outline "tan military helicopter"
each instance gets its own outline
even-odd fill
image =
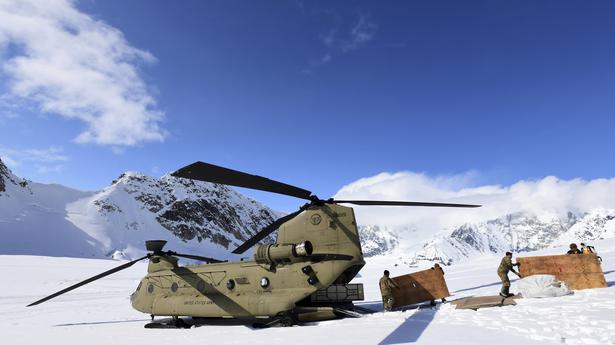
[[[277,193],[308,200],[299,210],[278,219],[261,230],[232,252],[239,255],[255,245],[254,259],[235,262],[228,262],[202,256],[163,251],[164,241],[146,241],[146,249],[151,253],[80,282],[30,304],[36,305],[96,280],[125,269],[144,259],[149,259],[148,272],[131,296],[133,309],[152,315],[152,323],[147,323],[146,328],[189,327],[188,320],[179,317],[190,317],[190,321],[206,318],[264,319],[254,325],[268,326],[277,325],[288,326],[299,322],[328,319],[346,316],[360,316],[351,301],[363,299],[362,284],[349,284],[365,264],[353,209],[338,204],[386,206],[480,207],[476,205],[423,202],[320,199],[307,190],[265,178],[201,162],[196,162],[174,172],[173,176]],[[207,264],[178,266],[178,257],[202,261]],[[277,229],[277,240],[271,244],[257,244]],[[171,316],[165,321],[154,321],[154,316]]]

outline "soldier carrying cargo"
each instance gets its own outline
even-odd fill
[[[438,271],[444,276],[444,272],[440,265],[441,264],[435,263],[433,267],[430,269]],[[436,304],[435,300],[433,298],[430,302],[431,307],[432,306],[435,306]],[[446,303],[447,302],[445,298],[443,296],[441,299],[442,303]]]
[[[385,270],[382,278],[380,279],[379,284],[383,301],[384,311],[391,311],[394,303],[394,298],[392,294],[392,288],[400,288],[389,276],[389,271]]]
[[[576,244],[577,243],[573,243],[569,245],[570,250],[565,253],[569,255],[574,254],[582,254],[584,253],[580,250],[578,248]]]
[[[593,254],[597,253],[594,247],[590,245],[586,245],[584,242],[580,243],[581,247],[581,252],[584,254]],[[602,258],[599,256],[597,256],[597,257],[601,263],[602,262]]]
[[[519,273],[514,270],[514,266],[519,266],[519,263],[512,264],[512,252],[506,252],[506,255],[502,259],[497,271],[498,276],[499,276],[502,282],[502,286],[500,296],[505,297],[510,297],[515,295],[509,292],[510,286],[510,281],[508,277],[508,272],[511,271],[519,277],[521,277]]]

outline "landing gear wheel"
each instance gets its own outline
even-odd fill
[[[291,316],[281,316],[283,317],[278,317],[269,322],[265,323],[254,323],[252,326],[255,328],[266,328],[278,326],[279,327],[291,327],[296,324],[297,324],[296,318],[295,318]]]
[[[166,329],[180,329],[189,328],[192,326],[187,323],[182,319],[178,317],[173,317],[170,319],[165,319],[158,321],[149,323],[144,326],[145,328]]]
[[[293,319],[291,317],[287,316],[288,317],[284,317],[279,320],[278,325],[281,327],[292,327],[295,323]]]

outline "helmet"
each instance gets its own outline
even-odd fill
[[[578,246],[574,243],[571,243],[569,247],[571,248],[569,249],[576,249],[577,247]]]

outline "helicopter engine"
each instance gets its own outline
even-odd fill
[[[313,251],[313,245],[309,240],[298,244],[276,244],[256,245],[254,252],[254,257],[256,262],[262,264],[267,264],[286,263],[294,261],[295,258],[303,257],[307,257],[311,255]]]

